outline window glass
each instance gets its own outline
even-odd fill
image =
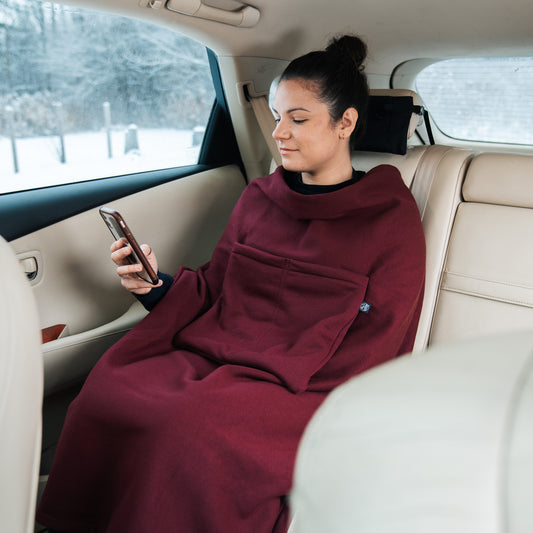
[[[4,192],[197,163],[204,130],[214,99],[214,91],[205,47],[175,32],[134,20],[36,0],[3,0],[0,4],[0,150],[0,193]]]
[[[433,64],[420,72],[416,80],[416,88],[440,130],[448,136],[460,139],[479,141],[524,144],[533,144],[533,58],[528,57],[520,58],[479,58],[447,60]]]

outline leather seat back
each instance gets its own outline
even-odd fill
[[[0,300],[2,304],[0,308],[0,457],[0,530],[12,533],[28,533],[34,530],[34,516],[37,491],[41,442],[43,378],[40,329],[36,305],[29,286],[9,245],[0,237]]]
[[[532,326],[533,320],[533,156],[511,154],[483,153],[473,158],[468,167],[462,189],[463,201],[459,204],[450,236],[431,328],[429,344],[445,341],[474,337],[485,334],[523,329]]]
[[[488,338],[480,341],[444,344],[430,348],[425,355],[401,358],[360,375],[333,391],[312,419],[302,439],[297,459],[290,505],[295,516],[291,533],[444,533],[457,532],[480,533],[530,533],[533,529],[531,502],[533,484],[533,331]]]

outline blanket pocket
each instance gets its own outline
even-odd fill
[[[364,298],[368,282],[366,276],[332,267],[281,257],[241,244],[236,244],[232,252],[220,297],[209,310],[181,332],[178,337],[179,341],[221,362],[250,366],[271,373],[294,392],[305,390],[310,378],[334,354],[357,315]]]

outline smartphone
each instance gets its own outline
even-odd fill
[[[143,270],[137,274],[144,280],[156,286],[159,281],[157,274],[153,269],[141,249],[136,239],[123,218],[117,210],[104,206],[99,209],[100,214],[116,240],[124,240],[124,246],[130,246],[132,250],[131,254],[126,259],[132,264],[142,264]]]

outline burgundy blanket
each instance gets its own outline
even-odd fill
[[[148,533],[265,533],[286,531],[288,518],[285,495],[289,492],[296,449],[306,423],[331,389],[356,374],[410,350],[414,340],[423,294],[425,259],[424,239],[418,209],[396,168],[382,164],[350,187],[325,194],[303,195],[287,187],[281,168],[270,176],[253,181],[243,193],[210,262],[196,272],[182,267],[168,293],[149,315],[101,358],[70,408],[50,478],[38,512],[38,520],[52,528],[67,532]]]

